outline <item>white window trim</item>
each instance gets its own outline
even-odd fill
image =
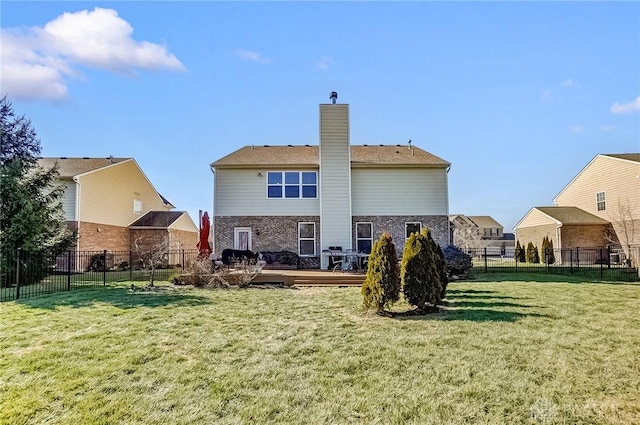
[[[421,231],[423,227],[422,224],[422,222],[405,222],[404,230],[405,238],[405,243],[407,239],[408,241],[409,235],[407,235],[407,229],[408,225],[415,224],[419,225],[419,231]]]
[[[138,199],[134,199],[133,202],[133,210],[134,214],[142,215],[143,209],[143,201]]]
[[[314,256],[317,254],[316,243],[316,222],[298,222],[298,255],[303,257]],[[302,240],[309,241],[313,240],[313,254],[301,254],[300,249],[300,243]],[[313,225],[313,238],[301,238],[301,225],[307,225],[309,224]]]
[[[606,211],[606,191],[596,192],[596,211]],[[597,196],[601,194],[602,196],[602,200],[599,200]],[[602,204],[603,208],[601,209],[599,208],[599,204]]]
[[[374,236],[373,231],[373,222],[356,222],[355,225],[355,247],[357,250],[358,246],[358,241],[362,240],[366,240],[370,241],[371,248],[373,249]],[[368,224],[370,227],[371,232],[370,233],[370,237],[368,238],[359,238],[358,235],[358,225],[360,224]]]
[[[318,199],[319,191],[319,175],[318,171],[314,170],[273,170],[267,171],[266,186],[266,194],[265,192],[266,199]],[[294,186],[285,184],[285,173],[299,173],[299,181],[298,185],[299,189],[299,195],[297,198],[289,197],[285,197],[285,186]],[[302,173],[314,173],[316,178],[316,182],[314,185],[302,183]],[[316,197],[303,197],[303,186],[316,186]],[[280,173],[282,176],[282,184],[269,184],[269,173]],[[269,187],[273,187],[282,187],[282,197],[269,197]]]
[[[247,249],[252,251],[252,228],[250,227],[234,227],[234,249],[240,249],[239,244],[240,246],[240,239],[239,237],[241,232],[247,232],[248,234],[247,245],[248,245]]]

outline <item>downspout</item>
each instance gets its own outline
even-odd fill
[[[74,176],[73,179],[76,185],[75,198],[74,206],[75,212],[74,210],[76,225],[77,239],[76,246],[76,250],[80,252],[80,211],[81,187],[78,176]]]
[[[560,230],[562,226],[562,223],[558,223],[556,227],[556,237],[558,248],[560,254],[559,258],[560,262],[561,265],[562,263],[562,249],[561,236],[561,232]]]
[[[215,241],[215,219],[216,215],[215,208],[215,190],[216,186],[215,182],[216,178],[215,169],[211,164],[210,169],[212,173],[213,180],[212,207],[212,213],[210,217],[210,233],[212,240],[211,248],[214,253],[216,252]],[[199,225],[200,227],[200,222]]]
[[[446,207],[447,235],[448,245],[453,245],[453,240],[451,227],[451,223],[449,219],[449,204],[448,181],[448,174],[451,168],[451,164],[449,164],[446,169],[445,181],[446,199]]]

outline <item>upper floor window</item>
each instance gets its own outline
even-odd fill
[[[405,239],[408,239],[412,233],[420,233],[422,225],[420,222],[409,222],[405,223]]]
[[[317,198],[317,172],[313,171],[296,171],[274,172],[267,172],[267,198]]]
[[[141,200],[135,199],[133,201],[133,212],[136,214],[142,214],[143,204]]]
[[[598,192],[596,195],[596,203],[597,211],[602,211],[606,210],[606,203],[605,192]]]

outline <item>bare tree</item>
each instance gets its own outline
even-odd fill
[[[620,245],[626,257],[629,259],[628,264],[630,266],[638,261],[638,258],[633,258],[634,246],[640,246],[640,213],[636,205],[628,198],[625,199],[619,198],[614,208],[610,210],[609,215],[611,226],[605,237],[610,242]]]
[[[453,236],[453,241],[454,245],[464,248],[479,249],[484,248],[488,246],[487,240],[483,239],[480,228],[471,226],[462,226],[456,225],[454,229]]]
[[[168,238],[158,234],[140,236],[135,239],[132,244],[132,252],[138,255],[141,267],[149,270],[149,286],[153,288],[154,284],[155,272],[157,268],[165,266],[168,260],[168,256],[170,249],[170,242]]]

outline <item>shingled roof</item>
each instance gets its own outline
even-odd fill
[[[149,211],[129,226],[130,227],[160,228],[168,228],[186,212],[183,211]]]
[[[212,163],[212,167],[244,167],[267,166],[319,166],[319,145],[289,145],[287,146],[246,146]],[[402,145],[351,145],[351,165],[408,165],[442,167],[448,167],[450,163],[432,154],[414,146]]]
[[[632,161],[636,162],[640,162],[640,153],[624,153],[622,154],[602,154],[605,156]]]
[[[38,163],[42,168],[49,169],[53,167],[57,162],[60,177],[65,178],[69,178],[88,172],[92,171],[112,165],[116,163],[132,160],[132,158],[94,158],[82,157],[71,158],[65,157],[48,157],[44,158],[39,158]]]
[[[603,224],[608,224],[608,221],[585,211],[579,208],[572,206],[549,206],[545,207],[534,207],[538,210],[561,223],[564,225],[572,225]]]

